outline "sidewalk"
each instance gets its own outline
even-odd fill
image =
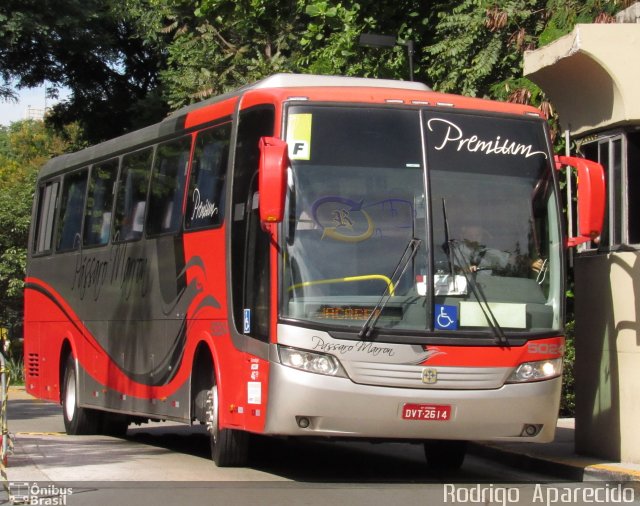
[[[18,400],[35,399],[34,397],[27,393],[25,387],[20,385],[9,385],[8,398],[10,400]]]
[[[551,474],[572,481],[614,481],[618,482],[635,481],[640,482],[640,464],[612,462],[576,454],[574,443],[575,421],[572,417],[558,420],[555,442],[549,443],[471,443],[469,451],[474,454],[493,459],[499,460],[506,464],[529,470]]]

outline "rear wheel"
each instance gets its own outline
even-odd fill
[[[424,449],[428,467],[432,470],[440,472],[458,470],[463,464],[467,449],[467,441],[449,440],[432,440],[424,442]]]
[[[80,407],[79,403],[75,362],[71,354],[67,360],[64,374],[62,400],[64,426],[68,435],[83,435],[94,434],[98,433],[99,419],[98,413],[92,410]]]
[[[248,460],[249,444],[249,434],[244,431],[229,429],[221,429],[219,425],[219,401],[217,385],[215,383],[208,393],[207,404],[207,425],[210,435],[210,439],[212,458],[215,463],[218,467],[238,467],[246,465]]]

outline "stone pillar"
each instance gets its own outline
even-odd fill
[[[582,255],[575,259],[576,327],[575,345],[576,349],[575,373],[576,395],[576,452],[614,461],[640,463],[640,324],[638,320],[640,313],[640,254],[635,252],[616,252],[607,254]]]

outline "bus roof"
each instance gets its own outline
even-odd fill
[[[169,118],[183,115],[204,106],[213,104],[231,97],[240,95],[249,91],[279,88],[340,87],[385,88],[418,91],[431,91],[430,87],[420,82],[367,78],[302,74],[291,74],[279,73],[240,88],[230,93],[205,100],[182,108],[170,114]]]
[[[66,170],[78,168],[116,156],[172,137],[185,130],[185,122],[189,114],[212,105],[236,99],[251,91],[314,88],[349,88],[356,92],[355,88],[385,89],[408,92],[413,94],[423,92],[433,92],[427,85],[417,82],[367,78],[302,74],[281,74],[273,75],[255,83],[247,85],[236,90],[196,103],[184,107],[170,114],[160,122],[124,135],[84,149],[74,153],[65,154],[52,159],[45,164],[40,171],[39,178],[44,179],[58,174]],[[476,106],[484,100],[466,98]],[[446,99],[446,95],[435,94]]]
[[[186,106],[170,114],[160,122],[144,128],[84,149],[74,153],[65,154],[52,159],[43,166],[40,172],[39,178],[47,178],[70,168],[78,168],[93,162],[106,159],[173,135],[184,128],[184,120],[187,114],[198,109],[240,96],[249,91],[279,88],[328,87],[354,87],[383,88],[418,91],[430,91],[429,87],[422,83],[406,81],[351,77],[302,74],[286,74],[282,73],[273,75],[255,83],[250,84],[228,93]]]

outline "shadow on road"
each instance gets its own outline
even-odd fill
[[[429,483],[483,481],[483,476],[478,474],[477,469],[468,470],[465,465],[458,473],[441,474],[427,468],[422,445],[403,443],[334,442],[326,440],[294,439],[284,439],[253,436],[251,442],[250,468],[298,482],[377,483]],[[137,443],[189,454],[206,460],[208,465],[214,465],[211,461],[208,435],[204,427],[182,427],[173,425],[166,428],[161,426],[149,427],[130,427],[126,438]],[[490,481],[492,476],[487,476],[485,480]]]

